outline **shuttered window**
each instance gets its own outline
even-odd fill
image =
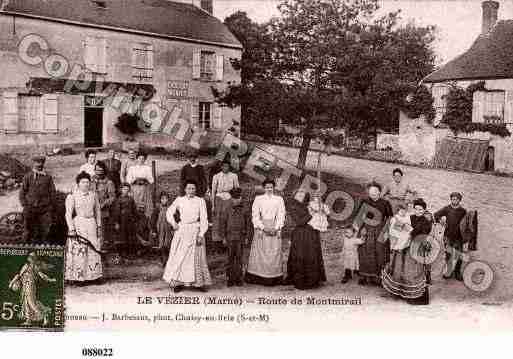
[[[106,39],[102,38],[92,37],[86,37],[84,49],[84,62],[86,67],[91,71],[96,73],[107,74],[107,44]]]
[[[223,81],[224,73],[224,55],[218,54],[214,52],[210,51],[203,51],[197,50],[193,52],[193,64],[192,75],[193,79],[198,79],[210,81]]]
[[[154,52],[153,45],[141,43],[138,43],[134,45],[132,52],[132,58],[133,78],[139,81],[150,81],[153,79],[154,63]]]
[[[4,93],[3,98],[3,109],[4,111],[3,115],[2,130],[7,133],[54,133],[58,132],[58,95],[52,94],[48,94],[41,96],[12,93]]]
[[[483,122],[487,123],[500,124],[504,123],[504,115],[505,93],[504,91],[476,91],[473,95],[473,103],[472,122]]]
[[[207,51],[201,51],[200,66],[200,78],[203,79],[210,80],[214,79],[215,71],[215,53]]]

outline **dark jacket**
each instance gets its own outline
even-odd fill
[[[43,174],[39,173],[36,179],[36,173],[32,171],[23,176],[22,185],[19,194],[19,199],[22,206],[26,209],[44,212],[49,211],[53,213],[54,206],[56,201],[56,189],[52,177],[47,174]]]
[[[410,218],[411,224],[413,229],[411,233],[411,237],[414,238],[418,235],[426,235],[430,234],[432,227],[432,221],[427,218],[426,215],[419,216],[415,215],[411,215]]]
[[[446,227],[444,235],[449,241],[449,243],[462,243],[463,240],[460,229],[460,223],[467,211],[461,206],[455,208],[450,205],[444,207],[438,211],[434,215],[435,221],[439,221],[441,217],[445,216],[447,220],[446,221]]]
[[[107,177],[112,180],[116,187],[116,189],[119,187],[120,183],[121,160],[109,158],[102,161],[106,166],[107,170]]]
[[[245,240],[249,236],[250,232],[250,217],[242,202],[239,205],[235,206],[231,205],[227,211],[227,214],[222,222],[221,229],[224,238],[225,238],[229,241],[238,241]]]
[[[111,208],[111,214],[113,223],[123,224],[124,223],[131,223],[135,224],[138,214],[136,205],[134,199],[130,196],[119,196],[114,202]]]
[[[478,215],[476,210],[467,211],[467,212],[463,218],[460,223],[460,231],[463,239],[463,243],[468,243],[468,249],[472,251],[477,250],[477,245],[478,223]]]

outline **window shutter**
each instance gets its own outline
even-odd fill
[[[107,40],[104,38],[100,39],[97,39],[98,62],[98,70],[96,70],[100,73],[107,73]]]
[[[196,50],[193,53],[193,64],[192,75],[193,79],[199,79],[200,77],[200,68],[201,56],[201,52]]]
[[[224,55],[217,55],[216,53],[216,65],[215,80],[217,81],[221,81],[223,80],[224,64]]]
[[[91,71],[96,72],[97,70],[96,62],[97,54],[96,39],[92,37],[86,37],[84,49],[84,63],[86,67],[87,68]]]
[[[216,103],[213,103],[213,119],[211,128],[220,129],[223,127],[222,118],[222,106]]]
[[[58,95],[54,94],[48,94],[42,96],[43,121],[43,130],[46,132],[58,132]]]
[[[484,122],[483,113],[484,108],[485,92],[477,91],[473,93],[473,99],[472,118],[472,122]]]
[[[146,67],[147,68],[146,73],[147,71],[146,75],[147,77],[152,78],[153,76],[154,62],[154,58],[153,45],[148,45],[146,55],[147,62]]]
[[[198,126],[199,124],[199,103],[194,101],[194,102],[191,103],[191,126],[194,128]]]
[[[17,92],[3,92],[3,129],[8,133],[18,133],[18,96]]]

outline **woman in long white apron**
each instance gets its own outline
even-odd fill
[[[255,228],[245,280],[247,283],[271,286],[282,284],[283,276],[283,264],[281,231],[284,225],[286,212],[283,197],[274,194],[275,183],[271,180],[264,180],[263,185],[265,190],[265,194],[257,196],[254,201],[252,208],[252,221]]]
[[[195,196],[196,188],[196,184],[189,180],[185,185],[185,196],[179,197],[174,201],[168,209],[166,216],[169,223],[173,226],[175,233],[171,245],[169,257],[166,266],[163,279],[173,287],[175,293],[179,292],[186,287],[195,287],[202,291],[206,291],[205,287],[211,285],[212,283],[207,263],[205,241],[204,235],[208,229],[208,223],[206,203],[204,199],[199,197]],[[174,216],[178,210],[181,222],[177,223]]]

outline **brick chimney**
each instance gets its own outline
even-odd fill
[[[487,34],[493,27],[497,21],[498,15],[499,3],[496,1],[492,1],[488,0],[482,2],[482,30],[481,34]]]

